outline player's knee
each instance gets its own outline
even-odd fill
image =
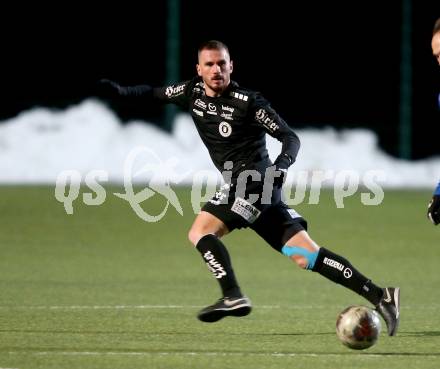
[[[318,255],[318,251],[310,251],[302,247],[284,245],[282,249],[282,253],[292,259],[300,268],[305,269],[311,270],[314,266]]]
[[[193,227],[189,230],[188,234],[188,238],[191,243],[195,246],[196,246],[200,239],[205,236],[209,234],[214,234],[211,232],[209,232],[202,228],[194,227]]]
[[[195,247],[202,236],[203,236],[200,231],[192,227],[189,231],[188,234],[188,238],[191,243],[192,243]]]

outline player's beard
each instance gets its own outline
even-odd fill
[[[217,93],[222,93],[227,87],[229,83],[229,81],[228,81],[223,78],[222,79],[214,80],[214,79],[210,81],[210,82],[208,85],[210,89]],[[221,81],[221,83],[211,83],[215,81]]]

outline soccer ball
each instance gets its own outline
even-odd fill
[[[377,312],[365,306],[350,306],[343,310],[338,316],[336,324],[336,332],[338,337],[343,344],[349,348],[359,350],[366,349],[375,344],[379,336],[381,329],[381,324]]]

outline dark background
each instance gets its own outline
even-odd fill
[[[181,1],[180,15],[180,80],[190,79],[194,74],[198,44],[206,39],[220,39],[229,46],[235,69],[232,77],[240,84],[260,91],[271,101],[273,106],[293,128],[333,126],[339,128],[366,127],[377,132],[381,148],[398,157],[402,15],[402,0],[361,2],[348,1],[306,2],[270,1],[259,5],[250,1]],[[104,77],[126,84],[146,83],[157,86],[165,84],[166,65],[167,1],[156,1],[137,4],[124,3],[92,9],[87,4],[71,3],[45,10],[41,6],[3,9],[1,27],[1,93],[0,122],[15,116],[20,112],[35,106],[63,108],[94,94],[97,81]],[[439,154],[440,120],[437,96],[440,91],[440,69],[432,55],[430,43],[433,23],[440,14],[440,3],[426,1],[411,1],[412,118],[412,159],[420,159]],[[146,119],[160,125],[163,120],[163,107],[150,104],[139,104],[117,101],[107,101],[124,121],[136,118]]]

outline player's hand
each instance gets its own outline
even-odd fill
[[[428,210],[427,215],[428,217],[434,225],[438,225],[440,222],[440,195],[434,195],[428,205]]]

